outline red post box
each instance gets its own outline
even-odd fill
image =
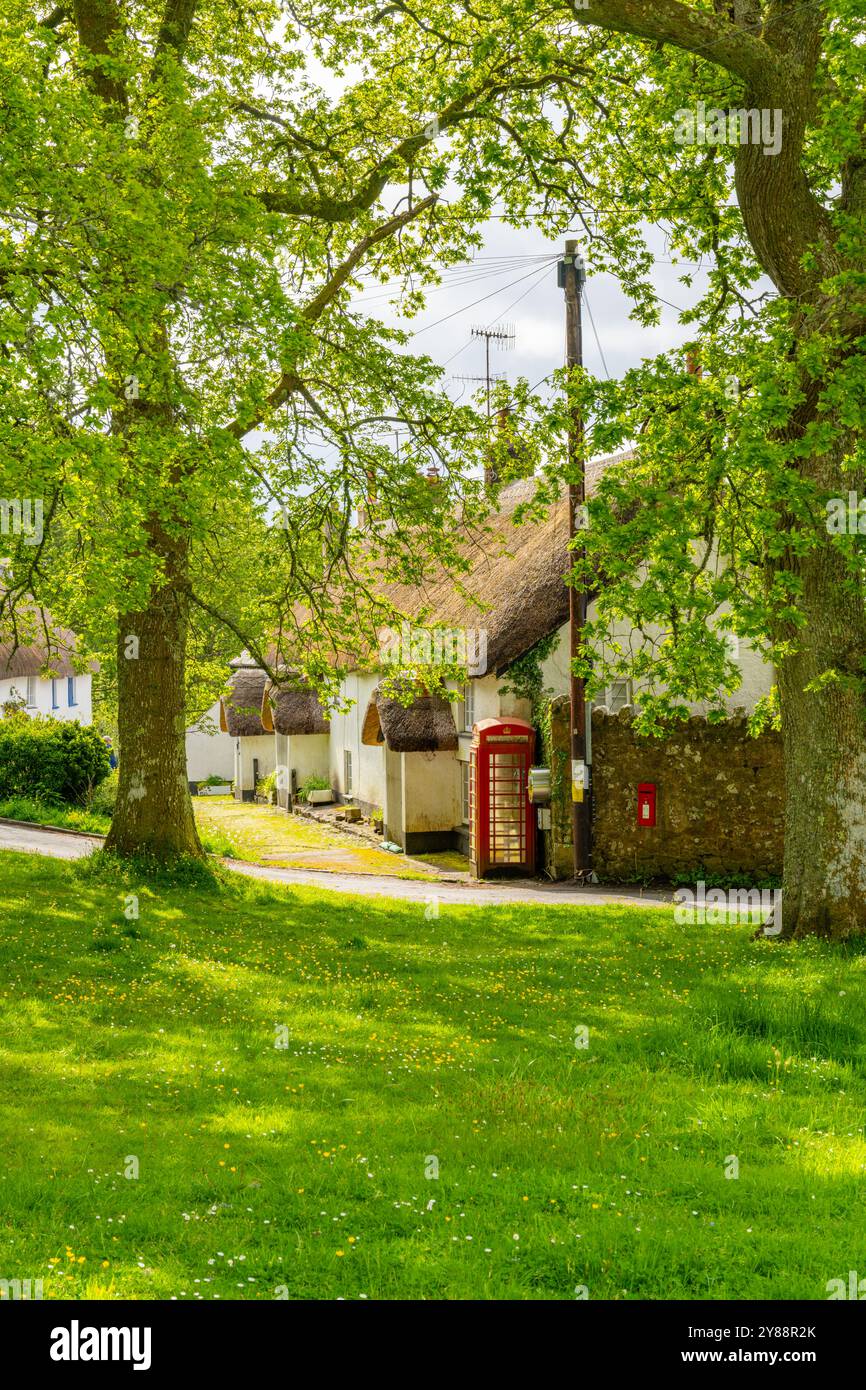
[[[656,805],[657,793],[656,784],[642,783],[638,785],[637,812],[637,824],[642,827],[654,827],[656,823]]]
[[[471,752],[470,795],[471,855],[476,876],[482,877],[490,872],[533,873],[535,864],[535,827],[533,811],[528,792],[528,774],[534,760],[535,735],[532,726],[524,720],[486,719],[475,725]]]

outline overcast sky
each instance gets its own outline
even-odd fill
[[[514,229],[497,220],[487,223],[484,244],[472,265],[446,272],[442,285],[430,290],[426,309],[409,321],[389,306],[387,290],[373,284],[356,298],[357,308],[415,334],[409,350],[425,353],[447,368],[449,376],[484,375],[484,342],[472,337],[472,326],[514,325],[516,339],[511,349],[491,349],[491,372],[504,372],[511,382],[524,375],[532,386],[564,363],[564,297],[556,282],[556,257],[563,253],[565,237],[550,242],[539,231]],[[679,327],[677,309],[662,304],[662,321],[657,328],[644,328],[629,319],[630,304],[612,275],[591,275],[586,286],[588,309],[584,308],[584,361],[594,375],[618,377],[629,367],[691,338],[695,328]],[[651,242],[659,256],[653,276],[657,295],[682,309],[694,300],[705,273],[691,265],[673,266],[658,235]],[[455,397],[478,388],[449,380],[448,391]],[[681,285],[677,277],[687,270],[696,277],[692,288]]]
[[[389,325],[398,326],[415,334],[408,350],[425,353],[445,367],[449,376],[484,375],[485,353],[483,341],[472,339],[472,326],[493,327],[504,322],[515,327],[515,345],[507,350],[491,350],[491,373],[504,372],[510,382],[525,376],[533,386],[565,363],[564,294],[557,286],[556,258],[563,253],[566,234],[550,242],[539,229],[517,230],[494,218],[486,224],[484,242],[472,265],[446,271],[442,285],[429,290],[426,310],[409,320],[390,307],[388,293],[373,284],[355,299],[356,306]],[[662,304],[662,322],[652,330],[629,320],[630,304],[611,275],[592,275],[591,258],[587,257],[589,272],[583,318],[584,364],[593,375],[619,377],[628,368],[694,337],[694,326],[679,327],[677,309]],[[685,307],[694,302],[703,288],[705,272],[690,262],[673,267],[661,233],[655,227],[646,228],[647,239],[657,258],[653,277],[656,293],[671,305]],[[340,77],[322,65],[309,47],[306,55],[307,75],[334,99],[363,72],[350,63]],[[465,399],[477,386],[450,380],[446,385],[451,397]],[[692,288],[681,285],[677,277],[688,270],[695,277]],[[584,229],[576,227],[571,234],[580,244]],[[541,258],[552,257],[546,269]],[[539,258],[536,268],[529,258]]]

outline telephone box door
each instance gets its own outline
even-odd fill
[[[471,795],[472,857],[476,876],[482,877],[489,873],[533,873],[535,860],[535,831],[533,810],[528,793],[528,773],[533,763],[535,735],[531,725],[519,719],[503,720],[489,719],[480,722],[474,728],[470,785]]]

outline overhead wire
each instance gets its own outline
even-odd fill
[[[586,291],[585,285],[582,293],[583,301],[586,306],[599,354],[605,374],[608,380],[610,379],[610,374],[601,344],[599,336]]]

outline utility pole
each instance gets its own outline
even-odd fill
[[[591,868],[591,773],[587,758],[587,734],[585,681],[573,673],[574,660],[582,654],[583,632],[586,621],[586,590],[583,584],[579,589],[573,586],[569,588],[571,762],[573,855],[574,877],[588,878]],[[576,240],[565,242],[565,255],[558,265],[558,283],[565,293],[566,321],[566,363],[570,380],[575,369],[582,367],[581,295],[586,276]],[[574,541],[585,529],[585,444],[582,415],[576,407],[570,413],[568,433],[568,480],[569,536]],[[585,560],[585,545],[581,544],[571,551],[576,561]]]

